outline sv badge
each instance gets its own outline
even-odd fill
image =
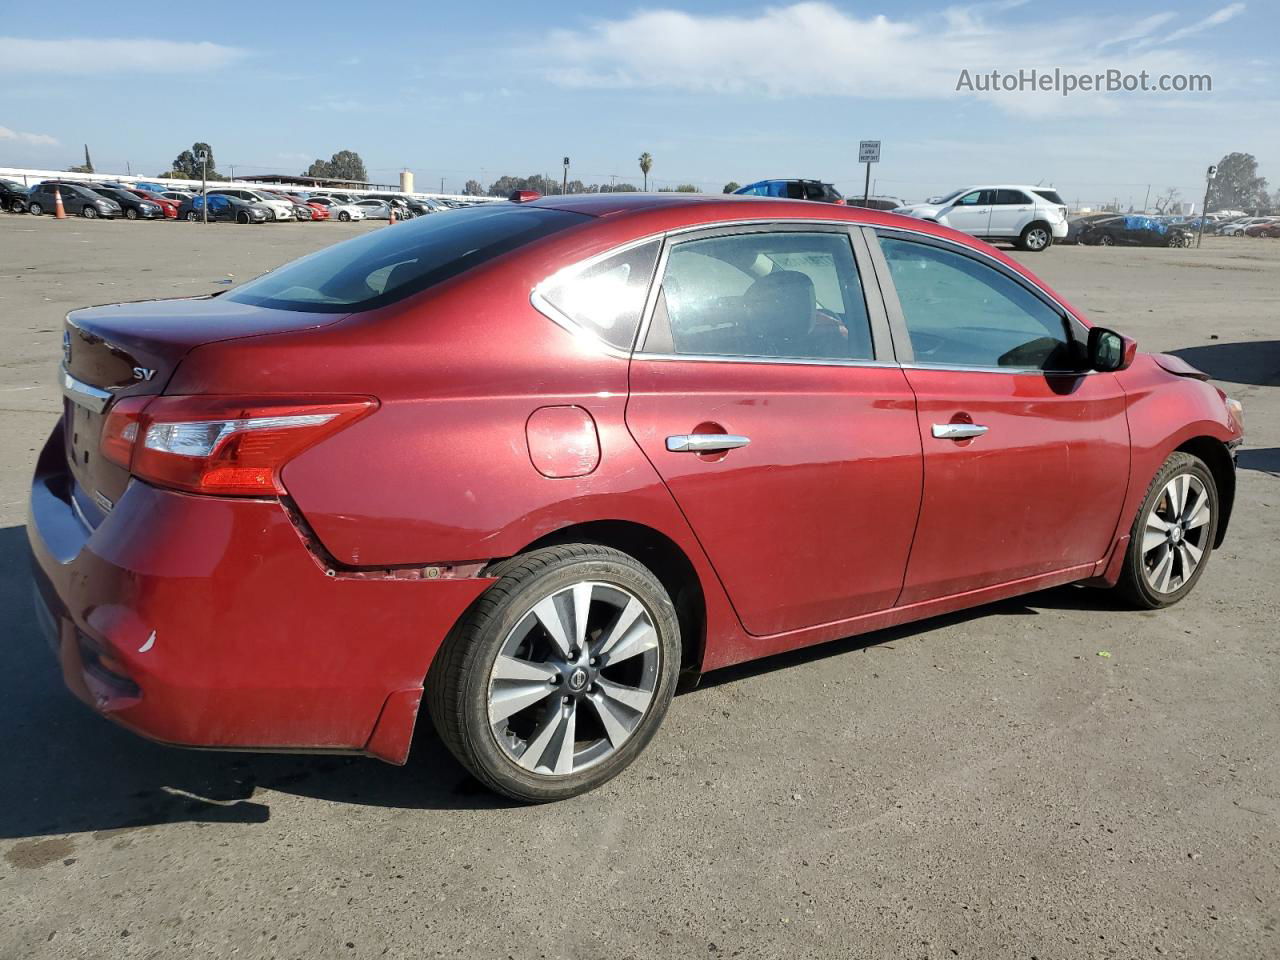
[[[132,370],[133,377],[137,380],[144,381],[148,381],[152,380],[156,372],[153,368],[135,367]]]

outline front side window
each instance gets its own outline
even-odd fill
[[[550,278],[538,287],[538,294],[554,309],[580,326],[590,331],[612,346],[625,350],[631,349],[641,317],[661,245],[660,240],[653,240],[600,260],[585,268],[572,267]]]
[[[955,200],[953,205],[960,206],[976,206],[980,203],[982,195],[982,191],[974,191]]]
[[[324,249],[286,265],[224,295],[228,300],[276,309],[312,312],[351,312],[371,309],[392,303],[455,276],[475,266],[588,219],[583,215],[552,209],[512,204],[491,204],[408,221],[395,229],[373,232]]]
[[[879,241],[896,289],[917,364],[1069,370],[1075,367],[1065,318],[1017,281],[969,256],[927,244],[884,237]]]
[[[763,232],[688,241],[675,244],[669,253],[645,350],[657,353],[795,359],[867,360],[874,355],[865,301],[848,236],[842,233]]]

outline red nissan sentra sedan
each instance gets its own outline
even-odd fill
[[[491,204],[415,220],[330,247],[218,296],[91,307],[68,315],[62,380],[66,409],[37,463],[29,521],[39,604],[69,687],[98,711],[151,739],[207,747],[357,751],[403,763],[421,702],[456,758],[489,787],[528,802],[567,797],[606,782],[639,755],[666,714],[678,677],[1073,581],[1120,587],[1138,608],[1166,607],[1190,592],[1225,533],[1235,493],[1233,450],[1242,440],[1242,410],[1178,358],[1138,354],[1131,340],[1090,324],[1043,283],[997,250],[938,225],[855,208],[766,199],[611,194]]]

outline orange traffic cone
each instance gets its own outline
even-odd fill
[[[55,186],[54,196],[55,200],[55,219],[65,219],[67,217],[59,188]]]
[[[397,211],[394,205],[391,205],[389,213],[389,225],[393,225],[397,223]]]

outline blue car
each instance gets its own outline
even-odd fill
[[[846,201],[832,184],[816,180],[802,179],[773,179],[760,181],[741,187],[733,193],[737,195],[762,196],[806,200],[844,205]]]
[[[208,198],[208,220],[212,222],[263,223],[273,219],[272,211],[263,205],[244,201],[237,198],[221,194],[211,194]],[[183,201],[178,211],[178,218],[194,222],[202,221],[205,197],[198,195]]]

